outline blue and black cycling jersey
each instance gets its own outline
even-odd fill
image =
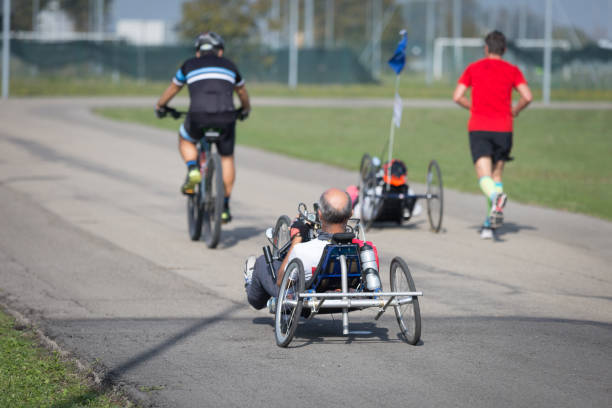
[[[186,60],[173,78],[173,82],[180,86],[187,84],[190,96],[189,114],[194,119],[198,116],[205,118],[213,118],[217,121],[224,122],[235,122],[233,95],[235,87],[244,85],[244,81],[234,63],[228,59],[211,53]]]

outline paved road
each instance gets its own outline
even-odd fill
[[[501,406],[610,407],[612,399],[612,224],[592,218],[509,202],[507,220],[498,242],[480,242],[477,232],[484,205],[482,197],[447,191],[443,233],[430,234],[423,216],[401,228],[374,229],[369,236],[382,251],[383,280],[388,281],[388,264],[393,256],[402,254],[411,266],[418,288],[422,290],[423,342],[415,347],[401,343],[392,313],[373,325],[373,311],[351,314],[352,329],[371,333],[342,338],[338,316],[318,318],[301,325],[289,350],[274,345],[272,315],[246,307],[241,274],[244,256],[261,251],[263,232],[281,213],[294,214],[297,201],[313,202],[325,187],[353,184],[356,174],[327,166],[303,162],[244,147],[238,147],[238,180],[233,200],[234,221],[224,230],[220,249],[211,251],[187,238],[183,199],[177,191],[185,172],[176,152],[174,134],[135,125],[115,123],[93,116],[88,107],[107,102],[93,99],[41,99],[0,102],[0,301],[34,319],[51,338],[136,394],[147,404],[163,407],[247,406],[251,407],[302,406]]]

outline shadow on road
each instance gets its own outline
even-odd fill
[[[302,320],[297,328],[294,339],[289,348],[299,348],[308,346],[314,344],[332,344],[373,343],[395,343],[404,341],[399,335],[399,329],[395,337],[389,337],[389,329],[385,327],[378,327],[376,322],[350,322],[350,332],[348,336],[342,336],[342,321],[338,320],[318,319],[316,318],[312,320]],[[253,323],[259,325],[268,325],[274,329],[274,317],[258,317],[253,319]],[[419,341],[418,346],[423,345],[423,341]]]
[[[235,246],[238,242],[243,240],[247,240],[257,235],[263,235],[264,230],[260,228],[250,227],[239,227],[227,230],[223,229],[221,235],[221,246],[224,248],[229,248]]]
[[[190,337],[195,335],[207,327],[218,322],[226,320],[231,314],[241,309],[246,308],[246,305],[240,304],[235,304],[220,313],[208,318],[200,320],[194,324],[168,338],[164,341],[138,354],[121,364],[115,367],[106,374],[101,382],[106,386],[119,378],[123,374],[131,369],[144,363],[180,342]]]

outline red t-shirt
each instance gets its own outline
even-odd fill
[[[520,70],[515,66],[505,61],[498,59],[484,58],[469,65],[457,82],[472,88],[471,95],[472,104],[471,109],[471,115],[468,125],[468,131],[480,131],[513,132],[513,120],[511,112],[511,102],[512,90],[526,81]]]

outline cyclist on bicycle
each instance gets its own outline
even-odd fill
[[[235,143],[235,125],[236,117],[242,121],[248,117],[250,110],[250,102],[244,80],[233,62],[224,57],[224,41],[218,34],[208,31],[199,35],[195,42],[195,57],[186,60],[176,73],[171,83],[158,100],[155,111],[158,117],[163,117],[167,113],[165,107],[186,83],[189,89],[190,101],[189,112],[179,131],[179,151],[187,166],[187,176],[181,190],[184,194],[194,194],[194,188],[201,180],[200,170],[197,165],[198,151],[195,143],[203,137],[203,129],[208,127],[223,128],[226,136],[216,143],[221,159],[225,196],[222,218],[223,222],[231,222],[231,214],[229,208],[229,201],[235,179],[234,147]],[[233,91],[240,98],[241,106],[237,117],[233,101]]]

